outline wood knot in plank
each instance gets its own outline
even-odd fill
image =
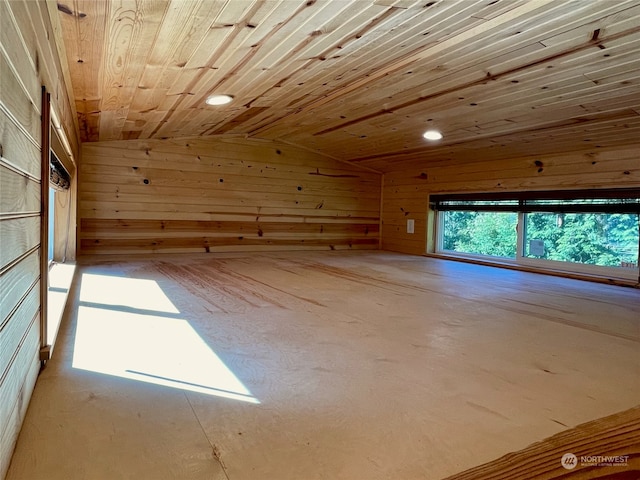
[[[79,18],[83,18],[87,16],[85,13],[77,13],[72,10],[67,6],[61,3],[57,3],[57,7],[59,11],[68,15],[75,16]]]

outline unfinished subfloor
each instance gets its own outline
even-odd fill
[[[414,256],[374,251],[370,252],[305,252],[158,256],[145,259],[99,259],[79,266],[53,357],[38,380],[8,475],[8,480],[103,479],[311,480],[316,479],[439,479],[489,461],[581,423],[625,410],[640,403],[640,290]]]

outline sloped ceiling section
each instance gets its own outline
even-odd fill
[[[61,0],[58,5],[83,142],[230,134],[286,141],[336,158],[384,171],[405,159],[479,158],[494,159],[637,143],[640,136],[640,3],[636,0],[397,0]],[[206,106],[205,99],[216,92],[234,96],[230,105]],[[445,138],[432,144],[421,135],[432,127],[441,131]]]

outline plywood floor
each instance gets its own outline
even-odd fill
[[[269,254],[219,254],[109,260],[80,265],[53,359],[39,379],[8,475],[8,480],[69,479],[211,479],[232,480],[275,479],[440,479],[497,458],[585,422],[640,405],[640,290],[385,252],[294,252]]]

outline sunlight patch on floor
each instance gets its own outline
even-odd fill
[[[185,319],[155,281],[84,273],[82,277],[73,362],[75,368],[211,395],[253,403],[260,403]]]
[[[83,273],[81,286],[80,297],[81,302],[107,305],[117,305],[144,310],[178,314],[180,312],[166,295],[155,280],[129,278],[117,276]]]

